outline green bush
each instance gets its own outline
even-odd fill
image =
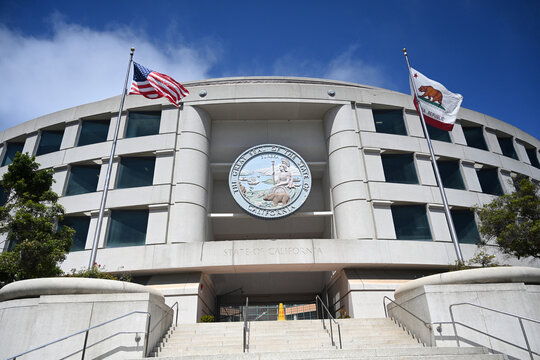
[[[200,318],[200,322],[214,322],[214,316],[212,315],[204,315]]]
[[[119,273],[117,274],[105,272],[105,267],[99,264],[95,263],[94,264],[91,269],[82,269],[77,271],[76,269],[72,269],[70,274],[65,275],[68,277],[75,277],[92,278],[112,280],[115,280],[131,282],[131,274],[127,273]]]

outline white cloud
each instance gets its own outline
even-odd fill
[[[290,76],[313,77],[350,82],[381,87],[392,88],[393,84],[389,77],[382,68],[377,66],[368,64],[354,53],[358,50],[358,46],[352,45],[347,50],[335,57],[328,63],[312,60],[300,59],[291,52],[277,59],[273,65],[273,74],[279,76]]]
[[[145,34],[136,33],[128,28],[99,31],[63,22],[58,16],[54,16],[51,21],[52,37],[35,37],[24,35],[0,26],[0,67],[3,71],[0,93],[0,131],[44,114],[117,95],[121,93],[129,58],[129,50],[133,45],[136,49],[134,59],[143,65],[155,70],[172,76],[180,82],[206,78],[209,69],[216,62],[216,54],[212,47],[198,44],[198,49],[178,41],[158,48]]]

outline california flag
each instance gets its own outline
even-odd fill
[[[452,130],[461,104],[463,99],[462,95],[450,92],[441,84],[426,77],[411,67],[411,86],[415,88],[412,91],[415,106],[418,112],[420,111],[418,101],[415,94],[417,94],[420,101],[420,107],[423,113],[426,123],[443,130],[450,131]]]

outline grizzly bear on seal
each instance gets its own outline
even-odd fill
[[[276,206],[281,202],[283,206],[289,203],[290,197],[288,193],[271,193],[266,195],[263,199],[266,201],[273,201],[274,206]]]
[[[433,102],[438,102],[441,106],[442,104],[442,97],[443,99],[442,93],[438,90],[435,89],[431,86],[421,86],[418,90],[425,93],[419,96],[423,97]]]

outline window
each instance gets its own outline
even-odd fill
[[[397,110],[379,110],[373,109],[373,115],[375,123],[376,132],[394,134],[403,135],[407,135],[407,134],[403,117],[403,110],[399,109]]]
[[[497,169],[493,168],[486,169],[481,169],[477,170],[477,173],[482,190],[483,194],[484,193],[500,196],[504,194],[498,178],[498,173]]]
[[[1,166],[6,166],[12,164],[16,154],[19,153],[17,152],[22,153],[24,145],[23,143],[7,143],[6,146],[7,146],[3,160]]]
[[[498,141],[500,145],[502,152],[504,156],[510,157],[518,161],[518,157],[514,147],[512,138],[507,137],[503,138],[504,137],[498,137]]]
[[[113,210],[111,213],[109,229],[106,247],[116,247],[129,246],[144,245],[145,241],[148,221],[148,210]]]
[[[436,140],[451,143],[451,139],[449,133],[451,132],[443,130],[442,130],[428,124],[426,124],[428,131],[431,140]]]
[[[533,166],[537,168],[540,168],[540,164],[538,160],[536,148],[526,148],[526,151],[531,164]]]
[[[61,145],[64,130],[59,131],[42,131],[40,138],[39,144],[38,148],[36,152],[36,156],[51,153],[59,150]]]
[[[128,138],[158,134],[160,125],[161,112],[130,112],[128,117],[126,133],[125,137]]]
[[[451,188],[456,189],[465,190],[465,186],[462,178],[460,170],[459,161],[437,161],[437,163],[443,184],[444,188]]]
[[[151,157],[125,157],[120,160],[118,176],[117,188],[127,188],[144,186],[148,186],[152,185],[155,165],[155,158]]]
[[[7,202],[9,193],[4,189],[4,187],[0,185],[0,206],[4,206]]]
[[[381,157],[386,181],[395,183],[418,184],[418,180],[414,163],[413,154],[382,154]]]
[[[427,218],[425,205],[404,205],[402,206],[392,206],[391,209],[396,235],[398,240],[432,240],[429,224]]]
[[[72,165],[70,171],[68,183],[65,194],[67,196],[87,193],[96,191],[99,178],[100,169],[100,165]]]
[[[99,120],[95,121],[85,120],[82,123],[78,141],[77,146],[82,146],[96,143],[105,142],[107,139],[108,132],[109,130],[110,120]]]
[[[90,221],[90,217],[85,216],[79,217],[73,217],[65,217],[62,222],[62,226],[67,226],[75,230],[75,234],[73,238],[73,243],[71,247],[70,251],[79,251],[85,249],[88,233]]]
[[[483,150],[488,150],[488,148],[484,138],[483,131],[482,127],[462,127],[466,141],[468,146],[476,148]]]
[[[481,242],[480,236],[478,231],[473,212],[469,210],[451,210],[451,214],[454,225],[457,235],[459,243],[476,244]]]

